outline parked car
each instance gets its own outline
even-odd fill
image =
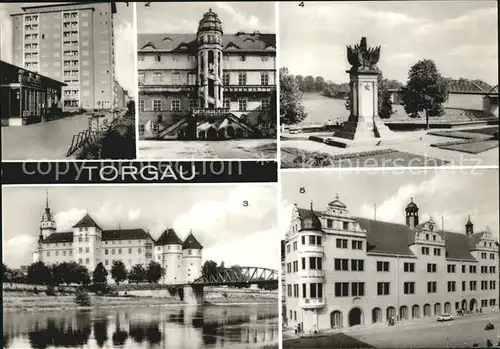
[[[446,321],[450,321],[454,320],[453,316],[449,314],[444,314],[440,315],[437,319],[437,321],[443,322]]]

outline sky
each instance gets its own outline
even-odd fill
[[[14,268],[32,263],[32,252],[36,247],[39,231],[39,222],[44,211],[46,190],[48,190],[50,208],[55,218],[58,232],[71,231],[71,227],[75,224],[88,212],[104,230],[113,229],[141,228],[149,232],[156,240],[166,228],[173,228],[181,239],[185,239],[191,230],[203,247],[203,260],[224,261],[227,266],[236,264],[248,266],[264,267],[279,270],[279,234],[277,228],[277,193],[275,185],[225,185],[167,186],[163,185],[93,186],[10,186],[2,188],[3,248],[3,262]],[[248,201],[248,206],[243,206],[243,201]]]
[[[365,36],[369,46],[381,46],[379,68],[383,71],[384,77],[406,82],[409,68],[420,59],[433,59],[443,77],[480,79],[492,85],[498,84],[498,37],[497,30],[498,22],[496,1],[448,1],[407,1],[309,2],[305,2],[305,7],[299,7],[297,2],[279,2],[280,38],[279,57],[280,67],[287,66],[292,74],[320,76],[338,83],[349,81],[346,71],[350,68],[346,56],[346,45],[353,45],[360,42],[361,37]]]
[[[248,32],[259,31],[262,33],[275,33],[275,4],[272,2],[202,2],[182,3],[184,2],[156,3],[152,2],[149,7],[145,7],[145,3],[137,3],[137,14],[138,22],[137,27],[138,33],[178,33],[182,34],[189,33],[196,33],[200,19],[202,18],[204,13],[210,9],[218,15],[222,23],[224,33],[231,33],[235,34],[239,31],[244,31]]]
[[[135,96],[137,88],[134,82],[135,81],[134,74],[130,74],[134,69],[134,38],[135,38],[133,26],[133,8],[131,2],[128,8],[125,3],[116,2],[117,12],[114,16],[114,33],[115,55],[115,73],[116,79],[123,88],[128,91],[130,96]],[[1,39],[0,54],[0,59],[10,63],[17,63],[13,62],[12,41],[12,25],[11,14],[16,13],[23,13],[21,7],[39,5],[41,3],[12,3],[10,4],[4,3],[0,5],[0,35]],[[43,3],[47,5],[52,3]]]
[[[489,227],[498,241],[499,211],[499,199],[498,170],[468,170],[454,169],[422,170],[412,169],[403,171],[391,170],[367,171],[306,172],[286,171],[281,174],[282,202],[279,211],[279,228],[283,238],[289,225],[294,202],[302,208],[309,208],[312,200],[314,209],[320,211],[324,210],[329,202],[338,194],[341,201],[346,205],[350,215],[374,219],[374,205],[376,205],[377,220],[405,224],[405,208],[412,198],[419,208],[420,223],[432,217],[440,228],[443,216],[446,231],[465,233],[465,224],[470,213],[475,231],[482,231]],[[306,193],[300,193],[302,186]]]

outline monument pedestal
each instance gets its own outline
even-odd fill
[[[341,129],[334,132],[332,139],[338,138],[347,140],[345,147],[351,145],[358,143],[369,143],[372,141],[377,142],[382,138],[392,137],[392,132],[383,122],[378,115],[378,70],[362,70],[352,69],[348,72],[350,75],[350,88],[351,92],[350,97],[351,114],[348,120]]]

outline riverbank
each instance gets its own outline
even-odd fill
[[[125,307],[162,307],[186,305],[186,303],[180,300],[172,298],[146,297],[118,297],[100,296],[90,295],[91,306],[78,306],[74,301],[74,296],[48,296],[44,295],[34,296],[15,296],[4,294],[3,299],[3,312],[39,311],[64,310],[104,308],[108,309]],[[235,305],[258,304],[277,304],[278,300],[267,297],[213,297],[205,304],[216,305]]]

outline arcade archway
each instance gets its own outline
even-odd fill
[[[448,314],[451,314],[451,304],[450,302],[446,302],[444,305],[444,312]]]
[[[434,315],[440,315],[441,313],[441,304],[439,303],[435,303],[434,308]]]
[[[400,307],[400,319],[403,320],[407,320],[408,318],[408,307],[403,305],[403,306]]]
[[[353,326],[360,325],[362,322],[362,312],[360,308],[353,308],[349,313],[349,326]]]
[[[470,306],[469,310],[472,311],[474,311],[476,309],[477,305],[477,301],[474,299],[473,298],[470,302]]]
[[[372,309],[372,323],[381,323],[382,321],[382,314],[381,309],[377,307]]]
[[[342,326],[342,313],[339,311],[334,311],[330,314],[331,320],[331,328],[341,328]]]
[[[417,305],[413,305],[412,308],[412,319],[418,318],[420,317],[420,313],[419,306]]]
[[[218,134],[216,129],[212,127],[206,131],[206,139],[209,140],[217,140],[217,138]]]
[[[235,130],[233,126],[228,126],[226,129],[227,134],[228,138],[235,138]]]

